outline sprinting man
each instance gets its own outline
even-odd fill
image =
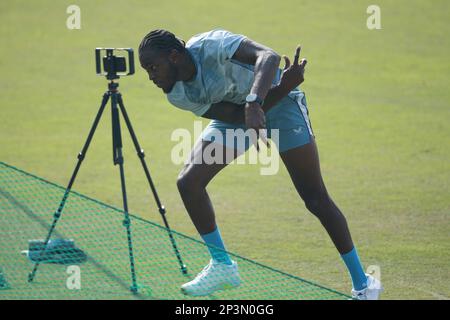
[[[224,138],[220,140],[214,132],[222,132],[225,138],[227,129],[243,129],[263,133],[265,128],[270,139],[272,129],[278,129],[279,136],[276,142],[281,157],[299,194],[309,211],[317,217],[325,228],[347,267],[353,283],[352,296],[357,299],[377,299],[382,288],[378,280],[365,273],[354,245],[344,216],[328,194],[321,175],[318,153],[308,113],[305,95],[298,87],[304,80],[304,73],[307,60],[299,59],[301,47],[297,48],[292,65],[289,58],[284,55],[285,65],[283,70],[279,69],[281,58],[275,51],[244,36],[219,29],[193,36],[186,44],[169,31],[155,30],[145,35],[139,47],[139,57],[141,65],[148,73],[149,79],[165,93],[170,103],[179,108],[193,112],[197,116],[212,119],[192,150],[189,160],[179,175],[177,185],[184,204],[197,230],[207,245],[211,255],[210,263],[191,281],[181,286],[183,293],[194,296],[209,295],[216,291],[239,286],[241,282],[237,264],[227,253],[218,227],[216,223],[214,210],[206,189],[209,182],[234,159],[251,147],[247,140],[243,147],[239,148],[231,141]],[[217,144],[213,148],[222,148],[222,155],[233,155],[220,162],[202,161],[203,150],[212,143]]]

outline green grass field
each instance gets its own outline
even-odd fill
[[[73,1],[1,1],[0,87],[1,137],[0,160],[64,186],[69,179],[107,86],[107,81],[95,75],[94,47],[137,47],[142,37],[151,29],[166,28],[185,40],[194,34],[220,27],[249,37],[292,57],[297,44],[303,45],[302,55],[308,58],[306,80],[302,87],[307,95],[311,118],[321,158],[322,172],[330,194],[346,216],[356,245],[365,266],[380,265],[386,299],[450,299],[450,293],[450,182],[450,77],[449,2],[445,1],[376,1],[381,9],[382,30],[368,30],[366,25],[368,1],[260,1],[258,5],[249,0],[213,3],[203,0],[153,3],[141,1],[76,1],[81,9],[81,30],[68,30],[66,9]],[[241,255],[342,292],[349,292],[351,285],[344,265],[318,220],[306,211],[283,166],[276,176],[260,176],[258,164],[227,167],[207,188],[215,207],[218,221],[228,249]],[[176,143],[169,139],[175,128],[193,129],[194,116],[170,106],[163,94],[147,80],[146,73],[138,69],[136,75],[121,79],[120,86],[128,112],[141,145],[145,150],[149,167],[173,229],[198,238],[177,191],[176,178],[182,166],[171,163],[170,153]],[[105,112],[73,189],[91,197],[120,208],[122,204],[118,169],[112,163],[110,112]],[[159,223],[160,217],[128,134],[124,130],[124,151],[130,212]]]
[[[69,196],[62,216],[53,234],[54,238],[73,239],[77,247],[84,252],[87,261],[73,260],[74,254],[65,253],[66,261],[64,265],[59,264],[43,263],[39,266],[31,283],[27,282],[27,276],[33,268],[33,263],[19,253],[24,249],[28,248],[28,239],[41,239],[46,235],[51,224],[48,212],[52,212],[55,199],[61,200],[66,188],[46,181],[0,162],[0,233],[2,237],[2,245],[0,249],[0,298],[5,299],[172,299],[182,300],[196,298],[183,295],[179,288],[180,284],[188,281],[204,268],[205,261],[209,261],[209,254],[203,242],[177,232],[171,232],[181,258],[177,259],[166,229],[162,226],[131,215],[132,245],[135,264],[135,285],[138,289],[136,294],[132,294],[129,289],[132,284],[130,268],[130,256],[127,245],[126,231],[122,223],[124,216],[121,210],[74,192]],[[195,299],[238,299],[242,300],[267,299],[299,300],[350,299],[348,295],[272,268],[232,253],[232,257],[239,265],[242,282],[238,290],[225,290],[209,296]],[[67,269],[70,265],[79,267],[80,273],[80,290],[70,290],[67,284],[68,276]],[[186,272],[181,272],[181,262],[186,268]]]

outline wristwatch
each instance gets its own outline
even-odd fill
[[[261,106],[262,106],[264,102],[264,100],[259,97],[255,94],[249,94],[248,96],[247,94],[246,101],[248,103],[256,102]]]

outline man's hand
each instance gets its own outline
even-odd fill
[[[251,128],[255,130],[261,129],[265,128],[265,116],[264,112],[262,108],[258,103],[254,102],[252,103],[247,103],[245,106],[245,122],[247,129]]]
[[[301,48],[301,46],[297,46],[293,64],[291,65],[288,56],[282,56],[285,60],[285,65],[280,81],[279,85],[284,91],[288,93],[294,89],[301,84],[304,80],[304,75],[305,67],[307,63],[306,59],[302,58],[299,65],[299,59]]]
[[[259,150],[259,145],[257,141],[260,136],[264,142],[270,149],[265,132],[266,123],[265,120],[265,115],[263,109],[258,103],[254,102],[252,103],[247,103],[245,107],[245,122],[247,129],[254,129],[257,135],[254,143],[256,146],[258,152]]]

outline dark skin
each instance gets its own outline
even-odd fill
[[[265,99],[264,104],[261,108],[264,113],[266,113],[291,91],[298,86],[304,81],[304,75],[305,67],[307,62],[306,59],[302,59],[299,65],[299,58],[301,47],[297,47],[293,65],[292,66],[289,59],[287,56],[283,56],[285,60],[285,65],[280,82],[278,85],[269,89]],[[211,119],[216,119],[231,123],[240,124],[247,124],[248,111],[251,105],[239,105],[225,101],[214,104],[211,107],[203,116],[203,117]],[[252,52],[256,52],[257,45],[244,43],[244,46],[237,51],[233,57],[233,59],[249,64],[256,64],[256,61],[246,58],[253,56]],[[252,128],[264,128],[265,126],[256,126]],[[243,106],[247,106],[247,109],[242,108]],[[256,102],[255,106],[259,106]],[[256,67],[255,68],[255,72],[257,72]]]
[[[250,93],[255,93],[265,101],[264,106],[260,106],[257,102],[240,105],[225,101],[214,104],[209,109],[202,117],[210,119],[215,119],[231,123],[245,123],[248,128],[252,128],[256,130],[265,128],[265,113],[290,92],[304,81],[304,71],[307,61],[303,58],[299,64],[300,47],[297,48],[293,64],[291,65],[289,58],[284,55],[285,65],[279,85],[271,88],[272,82],[278,68],[280,57],[272,50],[249,39],[245,39],[232,58],[243,63],[255,65],[255,80]],[[169,53],[153,51],[146,52],[140,59],[141,65],[149,75],[149,80],[162,89],[165,94],[169,93],[177,81],[192,81],[196,75],[196,67],[189,54],[179,52],[174,49]]]
[[[231,123],[245,123],[248,128],[258,129],[265,128],[265,113],[292,90],[304,81],[304,72],[307,61],[302,58],[299,64],[300,47],[297,48],[292,66],[288,57],[284,57],[285,65],[280,83],[271,89],[271,84],[281,59],[273,50],[251,40],[244,40],[232,58],[245,64],[251,64],[255,66],[255,79],[251,92],[256,94],[265,100],[263,107],[256,103],[246,104],[245,107],[224,101],[212,105],[202,117],[220,120]],[[332,200],[327,191],[321,175],[319,157],[314,137],[311,137],[311,143],[282,152],[280,156],[288,171],[295,188],[309,211],[317,217],[325,228],[340,254],[345,254],[352,250],[353,244],[345,218]],[[194,159],[203,157],[203,148],[214,142],[200,141],[194,147],[190,156],[190,161],[184,167],[178,176],[177,185],[183,202],[197,230],[201,234],[209,233],[215,230],[216,226],[214,209],[206,189],[209,182],[223,169],[227,166],[226,159],[231,161],[240,155],[236,150],[222,146],[224,155],[229,154],[233,156],[224,158],[222,164],[208,164],[203,161],[194,161]],[[196,72],[195,65],[188,54],[183,54],[173,49],[170,53],[156,52],[146,52],[140,57],[141,65],[149,74],[149,79],[156,84],[166,93],[170,92],[176,81],[190,81],[195,79]]]

